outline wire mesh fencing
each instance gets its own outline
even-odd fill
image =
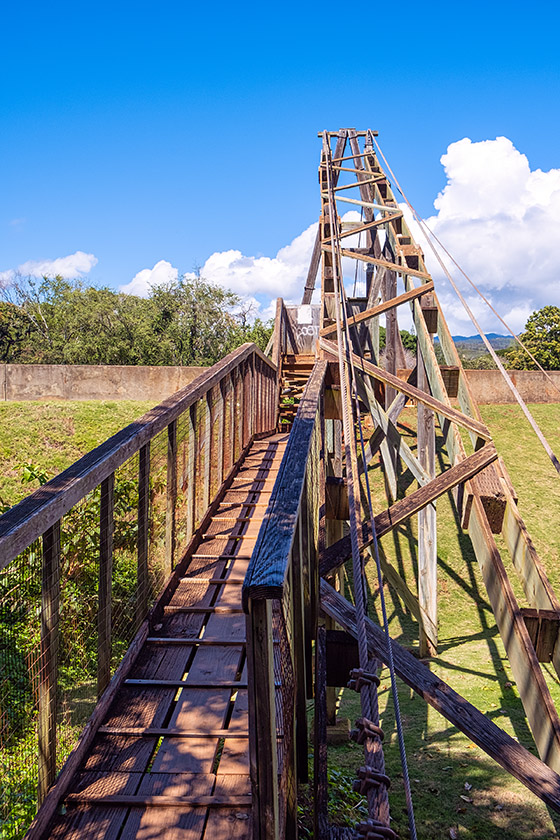
[[[154,604],[165,583],[184,554],[223,481],[255,434],[275,428],[273,403],[256,404],[257,389],[273,394],[276,370],[254,345],[245,345],[211,368],[206,374],[97,448],[0,518],[0,836],[10,840],[22,837],[80,736],[84,726]]]

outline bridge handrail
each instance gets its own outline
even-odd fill
[[[320,361],[315,364],[299,406],[282,462],[256,543],[243,586],[243,603],[246,610],[249,599],[278,599],[282,597],[289,566],[289,559],[299,514],[313,433],[319,418],[320,402],[323,394],[328,362]]]
[[[300,403],[268,507],[258,535],[243,587],[243,606],[247,616],[247,655],[249,706],[249,740],[255,834],[261,840],[274,840],[297,835],[296,774],[304,782],[307,777],[307,739],[306,696],[312,673],[311,653],[312,641],[316,634],[319,546],[325,523],[324,472],[324,394],[329,367],[327,361],[317,361],[314,367]]]
[[[95,448],[0,517],[0,570],[34,541],[40,537],[77,503],[191,406],[218,384],[235,368],[253,354],[272,370],[277,371],[274,364],[254,343],[246,343],[230,353],[184,388],[167,398],[158,405]]]

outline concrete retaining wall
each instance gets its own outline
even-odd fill
[[[122,400],[126,399],[158,402],[191,382],[207,368],[202,367],[158,366],[41,365],[4,364],[0,366],[0,395],[5,400]],[[516,402],[498,370],[480,370],[468,369],[466,373],[477,403],[509,403]],[[511,371],[512,379],[526,402],[560,402],[560,395],[542,373],[535,371]],[[548,372],[556,385],[560,388],[560,371]]]
[[[515,398],[498,370],[481,370],[469,369],[465,371],[475,399],[479,404],[514,403]],[[509,374],[524,401],[528,403],[553,403],[560,402],[560,392],[553,387],[544,374],[539,371],[522,370],[516,371],[511,370]],[[549,371],[548,374],[556,386],[560,389],[560,371]]]
[[[72,365],[2,364],[0,368],[0,392],[4,400],[137,400],[159,402],[191,382],[208,368],[203,367]]]

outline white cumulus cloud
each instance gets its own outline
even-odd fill
[[[60,275],[66,279],[76,279],[88,274],[98,261],[94,254],[88,254],[82,251],[77,251],[73,254],[53,259],[35,260],[26,261],[14,269],[9,269],[0,273],[0,283],[7,286],[16,276],[51,277]]]
[[[557,243],[560,226],[560,169],[531,170],[528,159],[505,137],[476,142],[466,138],[451,144],[441,159],[448,183],[433,203],[437,213],[425,221],[509,325],[517,332],[521,331],[531,312],[547,304],[560,305],[560,259]],[[437,283],[438,292],[453,333],[474,332],[469,320],[447,282],[432,252],[415,225],[410,226],[424,249],[427,263]],[[504,328],[456,270],[451,271],[484,329],[504,333]]]
[[[262,295],[276,298],[281,296],[287,299],[301,296],[307,273],[317,229],[317,223],[313,223],[289,244],[279,250],[275,257],[256,256],[245,256],[238,250],[231,250],[213,253],[206,261],[200,271],[201,277],[210,282],[218,284],[242,296]]]
[[[169,261],[161,260],[156,263],[152,269],[144,269],[138,272],[129,283],[120,287],[119,291],[129,294],[137,295],[143,297],[147,296],[151,287],[178,280],[178,269],[173,267]]]

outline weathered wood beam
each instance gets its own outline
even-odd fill
[[[556,812],[560,813],[560,776],[500,728],[396,642],[391,641],[394,662],[397,675],[434,708],[482,749],[508,772]],[[357,635],[355,608],[325,581],[321,581],[321,605],[323,610],[356,639]],[[370,653],[387,664],[389,657],[386,637],[382,629],[374,624],[370,619],[366,619],[366,632]]]
[[[358,372],[383,382],[396,390],[421,403],[451,421],[473,432],[481,438],[487,441],[491,441],[491,435],[486,425],[469,417],[427,393],[407,383],[377,366],[356,355],[352,354],[354,364]],[[335,344],[327,339],[320,338],[320,347],[336,357],[338,352]]]
[[[428,280],[432,280],[430,274],[417,269],[410,268],[405,265],[398,264],[384,259],[374,257],[357,249],[348,249],[342,248],[341,253],[343,257],[348,257],[356,259],[384,268],[395,271],[398,274],[415,277]],[[382,221],[392,221],[392,218],[386,218]]]
[[[402,217],[402,213],[395,213],[397,214],[390,215],[361,224],[358,224],[357,226],[347,230],[343,230],[338,233],[338,237],[339,239],[358,234],[391,222]],[[321,249],[331,251],[332,249],[332,243],[330,239],[325,239]],[[342,256],[344,256],[344,249],[342,249]]]
[[[377,178],[368,178],[362,181],[356,181],[352,183],[334,187],[333,192],[337,193],[342,191],[359,187],[362,185],[366,185],[374,183],[379,180],[384,180],[386,176],[380,176]]]
[[[406,292],[394,298],[390,299],[349,318],[348,323],[349,328],[355,326],[364,321],[368,320],[400,305],[408,302],[423,295],[428,290],[433,288],[433,281],[430,282],[418,288]],[[322,337],[327,337],[336,333],[336,325],[331,325],[320,330],[319,335]]]
[[[554,769],[560,769],[560,721],[517,602],[479,497],[475,494],[468,529],[496,621],[525,710],[534,739],[542,759]]]
[[[431,504],[418,511],[418,600],[425,613],[430,616],[430,622],[436,629],[435,637],[427,632],[424,623],[420,622],[419,646],[421,656],[428,656],[437,654],[437,534],[435,505]],[[436,475],[435,468],[435,454],[436,450],[435,433],[435,414],[422,403],[417,403],[417,452],[421,463],[434,480]],[[421,352],[417,353],[418,386],[425,391],[429,388]]]
[[[396,502],[389,508],[374,517],[375,533],[378,539],[417,512],[456,486],[467,481],[497,459],[498,455],[494,445],[490,443],[425,485],[414,491],[408,496]],[[320,563],[320,574],[324,576],[332,572],[350,557],[350,537],[347,535],[325,550]],[[370,522],[364,522],[362,528],[362,549],[373,543],[373,532]]]
[[[389,448],[394,450],[410,470],[419,483],[426,484],[430,482],[430,477],[420,464],[417,458],[396,427],[396,420],[389,416],[376,399],[371,384],[364,377],[364,380],[358,380],[358,394],[368,406],[373,420],[378,428],[374,434],[377,449],[381,446],[381,452],[386,469],[389,471],[393,468],[389,462]],[[366,442],[366,458],[369,462],[374,453],[372,449]],[[392,498],[396,498],[396,485]],[[392,405],[397,406],[397,397]],[[396,416],[400,413],[396,411]],[[378,429],[380,437],[378,439]]]

